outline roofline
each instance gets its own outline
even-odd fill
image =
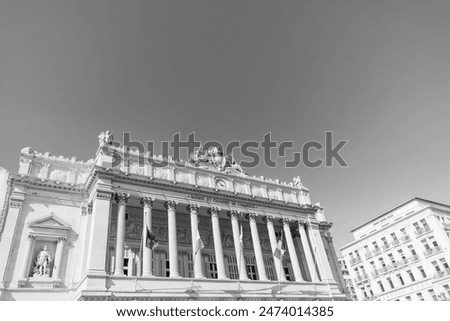
[[[421,201],[429,203],[436,205],[450,207],[450,205],[432,201],[423,198],[417,197],[415,197],[411,199],[386,212],[365,223],[354,229],[350,231],[352,233],[357,230],[367,225],[396,210],[404,206],[409,203],[413,202],[414,201]]]

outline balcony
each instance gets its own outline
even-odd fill
[[[362,282],[363,281],[369,278],[369,276],[365,273],[364,273],[360,275],[357,275],[355,279],[354,279],[356,283]]]
[[[415,229],[417,230],[415,232],[416,236],[419,236],[431,230],[429,226],[425,226],[427,227]]]
[[[392,242],[391,243],[391,247],[394,247],[400,244],[400,241],[397,239],[396,239]]]
[[[359,256],[358,256],[354,258],[352,257],[350,260],[350,264],[353,265],[361,261],[361,257]]]
[[[441,251],[442,250],[440,246],[438,246],[433,249],[428,249],[424,252],[425,256],[429,256],[433,254]]]
[[[412,255],[412,256],[408,258],[409,262],[413,263],[414,262],[418,260],[419,258],[417,254],[416,254]]]
[[[405,234],[405,235],[401,237],[402,242],[407,242],[411,240],[410,236]]]
[[[374,255],[373,254],[373,253],[374,252],[368,251],[364,254],[365,256],[365,258],[369,258]]]
[[[385,243],[382,247],[383,250],[388,250],[390,247],[391,246],[387,243]]]
[[[434,279],[438,279],[443,277],[448,276],[450,275],[450,269],[445,269],[447,270],[437,272],[433,277]]]
[[[375,271],[371,272],[372,277],[376,277],[380,275],[380,272],[377,270],[373,270]]]

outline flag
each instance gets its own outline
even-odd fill
[[[151,233],[149,229],[147,228],[146,242],[145,245],[146,247],[151,249],[152,250],[156,248],[159,244],[158,241],[155,236]]]
[[[273,254],[274,256],[275,257],[279,259],[280,261],[285,252],[282,247],[282,243],[281,239],[280,239],[277,244],[277,246]]]
[[[240,226],[240,234],[239,239],[241,252],[243,249],[243,234],[242,223]]]
[[[197,254],[200,250],[204,248],[204,243],[202,242],[198,229],[197,231],[197,236],[195,244],[195,254]]]

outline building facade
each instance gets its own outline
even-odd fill
[[[86,162],[36,152],[29,147],[21,151],[19,171],[9,175],[0,225],[0,295],[3,300],[314,300],[345,300],[345,285],[341,282],[337,260],[329,230],[332,224],[327,222],[320,206],[311,204],[309,191],[297,178],[290,184],[245,174],[236,162],[215,148],[193,156],[187,163],[148,154],[143,155],[117,145],[107,131],[99,136],[99,146],[95,158]],[[276,250],[280,239],[285,253]]]
[[[344,258],[340,257],[338,259],[338,263],[345,283],[351,300],[356,301],[357,299],[354,286],[352,277],[350,275],[346,260]]]
[[[450,300],[450,206],[418,198],[415,198],[407,202],[352,231],[354,241],[340,249],[348,267],[349,273],[354,282],[356,295],[359,300]]]

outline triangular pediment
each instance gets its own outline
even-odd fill
[[[28,223],[29,227],[47,228],[54,229],[61,229],[68,230],[71,228],[69,224],[65,222],[60,218],[56,216],[52,213],[53,214],[38,219],[30,222]]]

